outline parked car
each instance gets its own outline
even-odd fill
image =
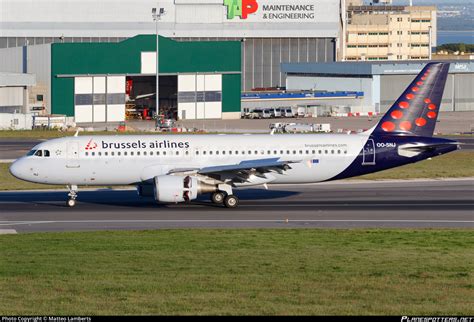
[[[291,108],[288,108],[284,109],[284,117],[289,118],[293,118],[294,116],[293,112]]]

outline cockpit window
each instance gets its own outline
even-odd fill
[[[42,150],[37,150],[35,154],[33,155],[41,157],[42,155]]]
[[[30,150],[27,154],[27,156],[31,156],[35,154],[37,151],[38,150]]]
[[[50,155],[50,151],[48,150],[44,150],[44,155],[45,157],[49,157]]]

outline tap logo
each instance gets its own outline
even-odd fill
[[[96,143],[92,141],[92,138],[87,144],[85,148],[85,150],[92,150],[97,148],[97,144]]]
[[[235,16],[239,16],[242,19],[247,19],[248,15],[255,13],[258,9],[258,4],[256,0],[224,0],[224,5],[227,6],[227,18],[232,20]]]

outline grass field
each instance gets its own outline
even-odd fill
[[[421,178],[474,177],[474,152],[470,151],[459,151],[428,160],[398,168],[368,175],[353,178],[356,179],[366,179],[370,180],[389,179],[404,179]],[[25,182],[14,178],[8,171],[10,164],[6,163],[0,163],[0,190],[18,190],[35,189],[58,188],[65,188],[60,186],[43,185]]]
[[[5,315],[29,315],[172,314],[249,315],[254,314],[277,315],[355,315],[474,315],[474,235],[471,230],[362,230],[276,229],[254,230],[197,230],[160,230],[156,231],[65,233],[9,235],[0,236],[0,314]]]

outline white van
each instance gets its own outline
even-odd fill
[[[284,111],[283,116],[287,118],[293,118],[294,116],[293,112],[291,108],[286,108],[282,111]]]
[[[272,108],[271,110],[270,108],[271,117],[277,118],[282,117],[282,114],[280,109],[278,108]]]

